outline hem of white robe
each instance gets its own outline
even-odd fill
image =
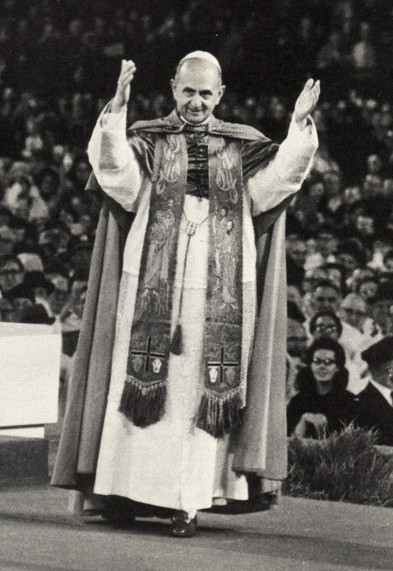
[[[123,276],[118,309],[118,320],[110,391],[101,447],[98,463],[94,493],[105,496],[114,495],[125,497],[138,502],[173,509],[179,509],[191,512],[200,509],[207,509],[212,506],[216,498],[231,500],[248,500],[248,487],[246,477],[233,472],[230,467],[232,457],[228,452],[229,436],[218,440],[196,427],[191,417],[185,413],[185,417],[162,419],[155,425],[143,429],[135,427],[117,411],[119,401],[124,382],[124,375],[126,355],[128,350],[130,323],[132,323],[133,306],[130,302],[134,300],[138,277],[124,272]],[[202,463],[204,459],[202,448],[206,455],[210,451],[211,460],[206,460],[206,467],[211,463],[212,471],[205,479],[209,490],[198,489],[198,483],[195,479],[190,485],[183,478],[184,467],[180,466],[174,473],[178,478],[174,489],[180,491],[169,498],[164,492],[166,485],[160,490],[160,481],[157,477],[157,490],[153,484],[146,487],[139,485],[143,479],[139,476],[123,474],[120,465],[123,452],[127,452],[126,439],[134,439],[136,450],[140,447],[138,439],[147,443],[152,439],[154,451],[154,439],[159,436],[159,425],[164,433],[168,430],[167,435],[175,440],[174,429],[179,435],[179,443],[185,438],[195,439],[187,443],[182,450],[187,454],[194,454],[196,462],[200,453]],[[246,362],[242,359],[243,375],[247,368],[249,350],[251,346],[254,323],[244,323],[245,310],[243,316],[243,327],[250,333],[245,353]],[[181,370],[181,356],[171,356],[172,378]],[[189,295],[199,296],[204,295],[203,290],[184,288],[184,300]],[[188,477],[192,478],[193,464],[188,465],[185,460],[185,464],[189,468]],[[251,282],[249,294],[254,296],[255,286]],[[124,468],[128,465],[131,473],[131,460],[125,459]],[[114,469],[111,463],[118,463],[119,470]],[[152,481],[156,475],[152,469],[151,473]],[[129,315],[124,319],[126,306]],[[175,288],[174,297],[174,306],[177,298]],[[197,387],[197,392],[201,392],[201,387]],[[253,297],[251,305],[256,304]],[[191,314],[195,309],[189,307]],[[173,381],[175,389],[177,381]],[[134,486],[130,480],[135,480]]]

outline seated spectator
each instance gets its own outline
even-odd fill
[[[306,354],[306,367],[300,370],[296,382],[299,392],[290,401],[287,408],[288,435],[292,435],[305,438],[322,438],[333,432],[342,430],[344,426],[353,421],[356,415],[356,408],[355,397],[346,390],[348,379],[348,372],[345,366],[345,353],[341,345],[331,338],[319,338],[309,347]]]
[[[341,337],[343,330],[343,325],[337,314],[332,311],[326,310],[322,310],[313,316],[310,321],[310,332],[314,340],[322,338],[329,338],[333,339],[341,344]],[[358,394],[365,386],[367,382],[363,379],[365,372],[364,362],[361,360],[359,352],[348,352],[343,345],[346,355],[346,367],[349,374],[347,390],[354,394]]]
[[[24,268],[20,260],[16,256],[9,255],[0,257],[0,287],[5,294],[8,291],[23,282],[24,276]]]
[[[366,316],[367,312],[367,306],[366,302],[363,297],[355,293],[349,293],[343,300],[340,305],[339,312],[340,316],[344,322],[360,332],[361,328],[362,322]]]
[[[307,345],[308,338],[303,323],[305,321],[305,317],[294,302],[288,301],[287,340],[287,376],[286,389],[287,403],[296,393],[295,386],[295,381],[299,368],[303,366],[302,358]]]
[[[374,344],[362,353],[362,358],[367,363],[370,374],[370,380],[367,386],[358,396],[358,412],[357,423],[362,427],[368,429],[373,429],[377,431],[377,443],[381,445],[393,446],[393,336],[388,336]]]
[[[372,316],[382,331],[383,335],[393,335],[393,280],[390,276],[390,279],[383,280],[379,285],[375,300]]]
[[[340,290],[344,295],[346,291],[345,272],[345,268],[341,264],[337,263],[330,262],[322,266],[322,269],[327,272],[327,279],[331,280]]]
[[[24,310],[28,307],[32,307],[35,303],[35,298],[34,294],[33,289],[29,287],[24,284],[19,284],[6,292],[4,295],[7,300],[11,302],[13,309],[12,317],[12,321],[19,322],[22,314]]]
[[[310,305],[311,307],[312,315],[323,310],[330,310],[334,312],[338,311],[341,301],[342,294],[340,290],[333,282],[328,279],[324,279],[316,283],[311,293]]]
[[[0,298],[0,322],[12,322],[13,320],[13,307],[11,302],[5,298]]]
[[[389,249],[385,254],[383,258],[383,262],[385,271],[393,274],[393,249]]]

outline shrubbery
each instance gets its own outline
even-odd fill
[[[327,439],[318,440],[291,438],[289,442],[289,470],[288,477],[284,484],[283,493],[292,496],[316,499],[393,507],[393,455],[384,453],[381,449],[375,446],[375,434],[371,431],[356,428],[349,426],[343,432],[331,434]]]

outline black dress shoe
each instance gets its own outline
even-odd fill
[[[187,512],[177,512],[172,518],[172,525],[171,532],[173,537],[184,538],[189,538],[194,536],[196,532],[197,528],[197,516],[190,518]]]

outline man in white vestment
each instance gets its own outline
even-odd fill
[[[127,132],[126,117],[131,85],[136,69],[133,61],[123,61],[115,95],[99,118],[88,147],[89,159],[101,190],[126,211],[135,215],[124,249],[109,389],[94,481],[94,495],[125,498],[138,505],[145,504],[169,509],[172,514],[172,534],[177,537],[189,537],[195,533],[197,510],[249,499],[250,487],[247,472],[235,469],[233,443],[249,398],[248,369],[251,358],[257,309],[256,282],[257,253],[252,219],[272,211],[299,189],[310,167],[317,145],[317,134],[311,116],[319,97],[319,81],[308,80],[297,100],[287,138],[279,148],[250,127],[227,124],[214,119],[213,111],[224,93],[219,62],[207,52],[193,52],[182,59],[171,82],[176,109],[167,119],[138,124]],[[167,268],[164,292],[154,278],[154,299],[146,300],[147,276],[164,262]],[[214,238],[214,226],[224,210],[228,216],[221,240]],[[281,382],[285,407],[285,370]],[[279,490],[279,483],[273,481],[269,491]],[[156,234],[157,256],[153,250],[153,238]],[[217,273],[216,260],[220,260],[221,272]],[[282,231],[278,243],[285,243]],[[218,242],[221,249],[218,255],[215,247]],[[233,284],[228,283],[233,271]],[[283,338],[285,358],[285,331]]]

